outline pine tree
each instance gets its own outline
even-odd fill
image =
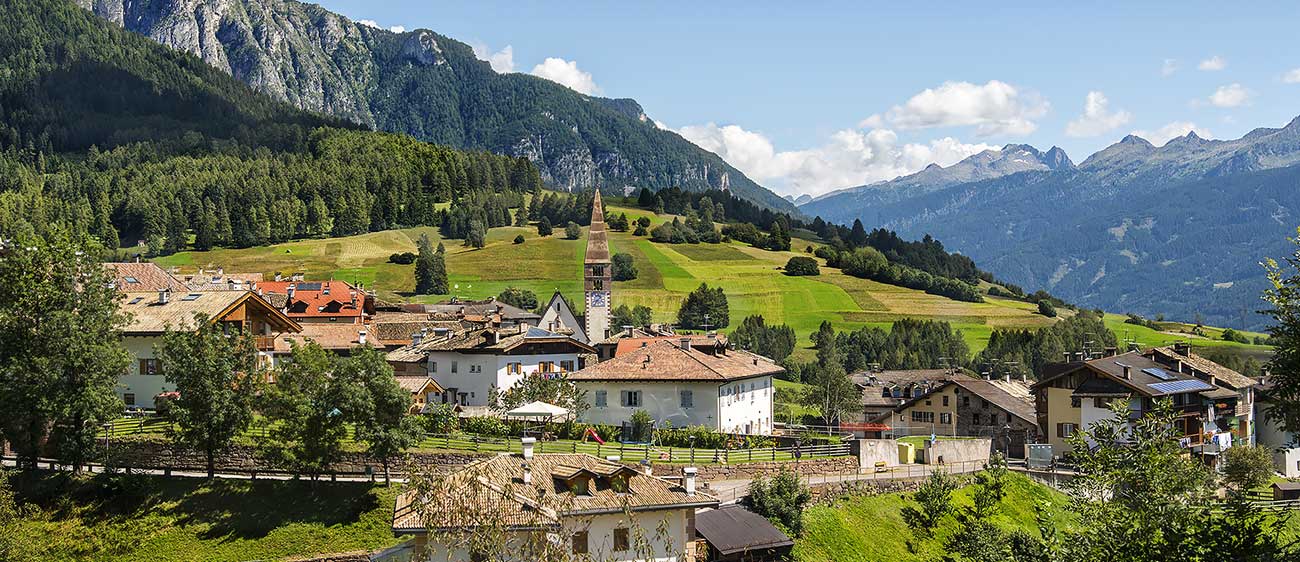
[[[434,294],[436,270],[436,260],[430,239],[427,234],[422,234],[417,243],[418,254],[415,264],[415,294]]]
[[[431,290],[433,294],[447,294],[450,292],[448,280],[448,274],[445,259],[445,246],[440,242],[433,255],[432,276]]]

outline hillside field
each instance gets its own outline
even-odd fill
[[[746,315],[762,314],[769,323],[792,325],[801,340],[800,356],[810,356],[808,336],[826,319],[841,331],[869,325],[887,328],[893,321],[906,317],[945,320],[961,331],[974,354],[983,348],[995,328],[1040,328],[1055,321],[1037,314],[1035,305],[1011,299],[988,297],[986,303],[969,303],[846,275],[835,269],[823,267],[820,277],[789,277],[779,270],[791,256],[802,255],[818,243],[795,237],[791,252],[771,252],[740,243],[683,245],[659,244],[627,232],[608,232],[612,251],[632,254],[639,272],[638,279],[614,283],[613,304],[646,305],[653,309],[656,321],[674,322],[677,309],[687,293],[704,282],[725,288],[730,307],[730,326],[735,327]],[[263,247],[180,253],[155,260],[164,267],[177,266],[183,269],[224,267],[227,271],[273,273],[303,272],[312,280],[332,278],[365,284],[383,299],[436,302],[449,296],[412,296],[414,266],[388,263],[389,254],[415,251],[419,235],[426,234],[437,244],[440,240],[437,227],[421,227],[330,239],[303,240]],[[560,226],[551,237],[539,237],[534,226],[491,228],[486,248],[465,248],[460,240],[445,240],[449,278],[455,296],[468,299],[487,298],[510,286],[532,290],[543,303],[557,289],[581,310],[581,273],[587,230],[579,240],[565,240]],[[1186,339],[1123,323],[1123,316],[1114,317],[1112,330],[1135,329],[1141,342],[1148,345]],[[607,204],[607,215],[627,213],[630,219],[648,215],[654,225],[673,219],[637,209]],[[511,242],[520,233],[526,238],[522,245]],[[1204,339],[1205,344],[1227,344]]]

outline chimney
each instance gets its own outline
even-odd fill
[[[283,280],[283,276],[280,272],[276,272],[274,275],[274,280],[275,282],[279,282]]]
[[[605,460],[611,463],[619,463],[621,459],[622,458],[618,455],[609,455],[605,457]]]
[[[1131,367],[1127,364],[1116,362],[1122,369],[1123,374],[1123,378],[1127,380],[1131,379]]]
[[[419,345],[422,341],[424,335],[422,331],[418,331],[411,334],[411,345]]]
[[[534,446],[536,442],[536,438],[530,437],[524,437],[521,439],[522,455],[525,460],[532,459],[534,454]]]
[[[491,345],[495,345],[499,343],[499,333],[495,330],[488,330],[488,338]]]
[[[1004,375],[1004,382],[1010,383],[1011,381],[1011,376],[1010,372],[1009,372]]]
[[[328,296],[330,293],[330,288],[331,282],[327,282],[322,284],[322,294]]]
[[[691,348],[690,343],[690,338],[682,337],[684,338],[680,338],[680,346],[683,351],[690,351]]]
[[[358,341],[359,345],[365,345],[366,343],[368,332],[365,328],[359,330],[358,335]]]
[[[640,464],[641,464],[643,474],[647,476],[653,476],[653,472],[652,465],[649,459],[643,459]]]
[[[698,471],[696,467],[687,467],[683,469],[683,478],[685,491],[688,496],[694,496],[696,491],[696,476]]]
[[[296,286],[293,284],[288,285],[286,291],[288,301],[293,301],[296,290]]]
[[[531,468],[526,461],[522,465],[523,474],[522,479],[522,483],[526,485],[531,484]]]
[[[158,304],[166,305],[169,301],[169,297],[170,291],[167,289],[160,289],[158,292]]]

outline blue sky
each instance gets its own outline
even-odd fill
[[[678,2],[465,2],[322,0],[323,7],[384,27],[428,28],[472,45],[500,71],[531,72],[599,96],[636,98],[654,121],[717,153],[761,183],[782,194],[819,193],[916,171],[932,161],[947,165],[988,146],[1027,142],[1043,149],[1060,145],[1077,162],[1136,130],[1157,144],[1193,128],[1207,138],[1236,138],[1258,126],[1279,127],[1300,114],[1300,46],[1295,39],[1300,3],[1133,3],[1103,6],[1091,3],[840,3]]]

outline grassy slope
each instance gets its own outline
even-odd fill
[[[901,562],[938,559],[943,553],[942,542],[957,530],[957,523],[950,517],[946,518],[930,540],[921,540],[916,553],[909,552],[907,542],[915,536],[903,521],[899,511],[911,501],[896,493],[869,497],[852,498],[838,503],[832,507],[818,506],[805,511],[804,534],[795,544],[794,558],[801,562],[840,560],[885,560]],[[991,520],[1005,529],[1017,529],[1038,535],[1034,508],[1041,502],[1049,502],[1048,513],[1059,526],[1069,525],[1069,518],[1061,508],[1066,502],[1065,496],[1047,487],[1035,483],[1023,476],[1012,473],[1009,477],[1008,494]],[[958,505],[970,505],[971,487],[966,487],[953,494]]]
[[[359,483],[244,481],[219,480],[211,483],[195,478],[135,477],[136,484],[110,492],[100,485],[104,480],[68,480],[58,475],[44,478],[36,489],[43,491],[27,497],[42,507],[41,514],[23,523],[25,532],[42,537],[42,560],[80,559],[106,561],[262,560],[385,548],[399,542],[391,532],[392,506],[398,489]]]
[[[964,303],[918,291],[847,276],[836,269],[825,268],[818,277],[787,277],[778,270],[791,256],[804,255],[803,248],[816,244],[805,239],[793,239],[794,252],[769,252],[738,243],[719,245],[664,245],[624,232],[610,232],[612,250],[633,255],[641,275],[635,280],[614,285],[614,304],[651,306],[658,321],[672,321],[683,296],[702,282],[722,285],[728,294],[732,327],[748,314],[762,314],[769,323],[787,323],[794,328],[804,346],[822,320],[829,320],[840,330],[869,325],[884,327],[902,317],[916,317],[946,320],[962,331],[974,353],[982,349],[994,328],[1039,328],[1053,321],[1036,314],[1034,305],[1009,299],[990,298],[984,303]],[[390,253],[413,251],[420,233],[439,241],[437,228],[423,227],[332,239],[299,241],[260,248],[181,253],[157,260],[161,265],[187,268],[224,266],[227,270],[264,273],[304,271],[310,279],[333,278],[364,283],[385,298],[408,299],[413,286],[413,267],[386,263]],[[476,250],[463,247],[458,239],[445,241],[453,293],[466,298],[484,298],[510,285],[533,290],[543,302],[557,289],[581,308],[581,268],[585,239],[565,240],[559,230],[552,237],[538,237],[534,227],[491,229],[486,248]],[[648,215],[655,225],[673,218],[610,205],[608,213],[627,213],[631,220]],[[447,297],[420,296],[413,300],[431,302]],[[526,238],[524,245],[511,243],[519,233]],[[796,352],[805,359],[812,354],[806,347]]]

